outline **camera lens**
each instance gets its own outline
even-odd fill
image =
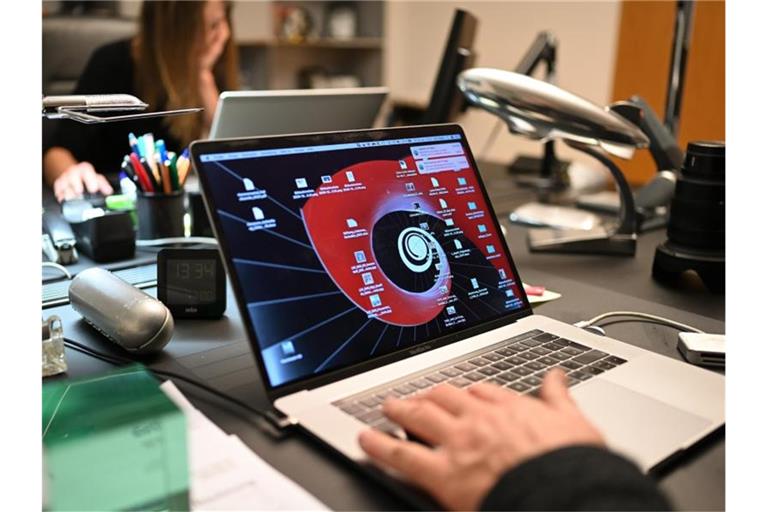
[[[704,250],[708,251],[725,249],[725,145],[721,142],[697,142],[689,143],[681,176],[677,183],[674,196],[671,203],[668,236],[670,243],[694,250]]]

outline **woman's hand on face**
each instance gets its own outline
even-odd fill
[[[64,200],[72,199],[82,196],[87,189],[87,193],[100,193],[105,195],[109,195],[113,193],[112,187],[104,176],[96,172],[92,164],[88,162],[81,162],[71,166],[57,177],[53,184],[53,188],[56,199],[60,202]]]
[[[203,47],[200,59],[201,70],[206,71],[210,71],[214,66],[221,55],[228,40],[231,34],[229,25],[226,15],[226,10],[223,3],[219,1],[208,1],[203,12],[204,21],[204,36]]]

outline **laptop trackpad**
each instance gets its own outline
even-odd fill
[[[712,424],[710,420],[671,406],[650,397],[605,380],[595,379],[573,390],[573,396],[587,416],[601,431],[610,447],[634,460],[645,472],[680,449],[687,448],[692,439],[704,432]]]

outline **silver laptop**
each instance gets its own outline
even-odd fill
[[[311,89],[256,91],[225,91],[220,94],[210,133],[210,139],[237,137],[286,134],[325,131],[336,131],[371,128],[388,93],[387,87],[363,87],[357,88]]]
[[[366,460],[356,440],[360,431],[373,426],[400,436],[404,434],[381,414],[380,405],[387,396],[405,397],[444,382],[463,388],[485,380],[519,393],[536,393],[544,373],[556,365],[567,371],[572,393],[589,418],[602,430],[610,446],[648,470],[724,424],[724,376],[533,313],[462,129],[457,124],[197,142],[191,149],[209,211],[268,396],[275,407],[312,434],[354,461]]]

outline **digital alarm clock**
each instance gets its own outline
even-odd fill
[[[225,272],[218,249],[186,249],[166,248],[159,251],[157,260],[158,284],[157,296],[159,300],[168,307],[174,318],[220,318],[226,309],[226,283]]]

